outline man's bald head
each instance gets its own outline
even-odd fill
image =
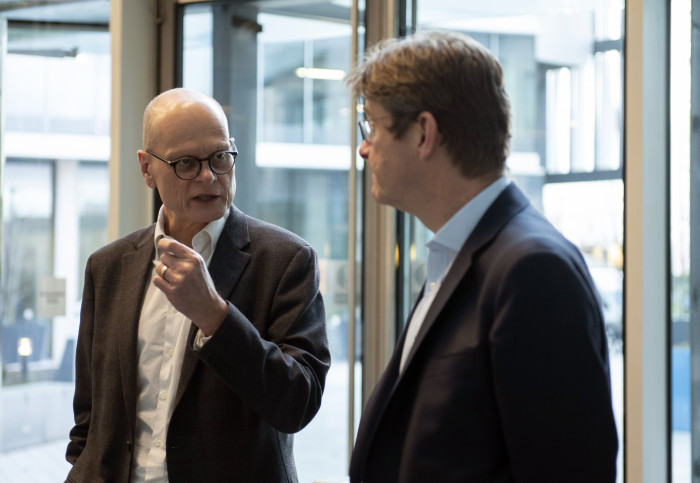
[[[227,119],[219,103],[207,95],[186,89],[173,89],[160,94],[149,103],[144,114],[144,148],[136,151],[141,172],[147,187],[157,189],[163,204],[164,231],[182,243],[191,246],[192,238],[209,223],[223,217],[232,204],[235,194],[235,168],[232,162],[229,170],[216,172],[216,165],[212,167],[212,160],[218,153],[231,151],[234,142],[229,136]],[[177,174],[179,163],[183,166],[193,163],[199,169],[196,176],[184,179]]]
[[[144,149],[159,149],[158,142],[160,130],[163,125],[162,120],[167,119],[170,115],[174,115],[192,107],[197,106],[210,110],[214,116],[218,118],[223,128],[228,132],[228,125],[226,117],[221,105],[214,99],[200,92],[184,88],[176,88],[161,93],[150,101],[145,110],[143,120],[143,143]]]

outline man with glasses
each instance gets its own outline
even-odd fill
[[[595,289],[581,253],[535,210],[517,187],[505,176],[510,134],[510,107],[499,62],[481,45],[460,33],[434,32],[378,44],[346,79],[356,95],[365,98],[360,155],[366,159],[372,176],[371,193],[376,200],[417,216],[436,236],[428,243],[427,280],[388,366],[363,411],[350,468],[351,483],[435,482],[612,483],[616,476],[617,437],[611,402],[606,334]]]
[[[297,480],[292,450],[293,434],[305,426],[318,411],[330,360],[316,254],[306,242],[287,231],[245,215],[234,206],[236,148],[222,107],[212,98],[188,89],[173,89],[154,98],[144,113],[144,149],[137,152],[145,185],[157,189],[163,203],[156,223],[110,244],[93,254],[87,262],[76,360],[75,421],[65,457],[73,466],[66,480],[73,482],[190,482],[194,481],[285,482]]]

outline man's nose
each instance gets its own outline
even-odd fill
[[[367,141],[363,140],[359,148],[359,154],[362,158],[366,159],[368,158],[369,150],[369,144]]]
[[[199,174],[196,178],[200,178],[204,181],[210,181],[216,178],[217,175],[211,169],[210,163],[206,161],[201,163],[201,169]]]

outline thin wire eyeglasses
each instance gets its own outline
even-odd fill
[[[357,122],[359,123],[358,124],[362,138],[364,141],[369,142],[370,135],[372,131],[372,127],[371,123],[367,120],[362,120]]]
[[[380,116],[374,119],[367,119],[358,121],[358,125],[360,130],[361,135],[364,141],[371,142],[371,138],[374,127],[374,123],[375,121],[386,117],[390,117],[390,113],[386,115]]]
[[[167,160],[150,150],[146,150],[147,153],[166,163],[172,167],[175,174],[178,178],[185,180],[190,180],[198,177],[201,172],[203,163],[208,162],[210,171],[218,175],[222,175],[230,172],[235,164],[235,160],[238,153],[235,144],[231,141],[232,150],[217,151],[204,158],[198,158],[194,156],[188,156],[180,158],[174,161]]]

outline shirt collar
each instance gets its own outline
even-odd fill
[[[503,175],[483,190],[475,197],[468,202],[450,218],[446,224],[438,231],[429,243],[429,246],[437,244],[449,249],[456,253],[460,250],[480,220],[491,205],[505,188],[510,184],[510,180]]]
[[[193,249],[203,256],[206,262],[209,262],[221,234],[225,225],[226,220],[230,212],[230,207],[222,217],[209,223],[199,232],[194,236],[192,241]],[[157,245],[159,240],[164,237],[169,237],[165,234],[164,227],[164,209],[161,205],[156,223],[154,237],[154,241],[157,257],[159,258]]]

